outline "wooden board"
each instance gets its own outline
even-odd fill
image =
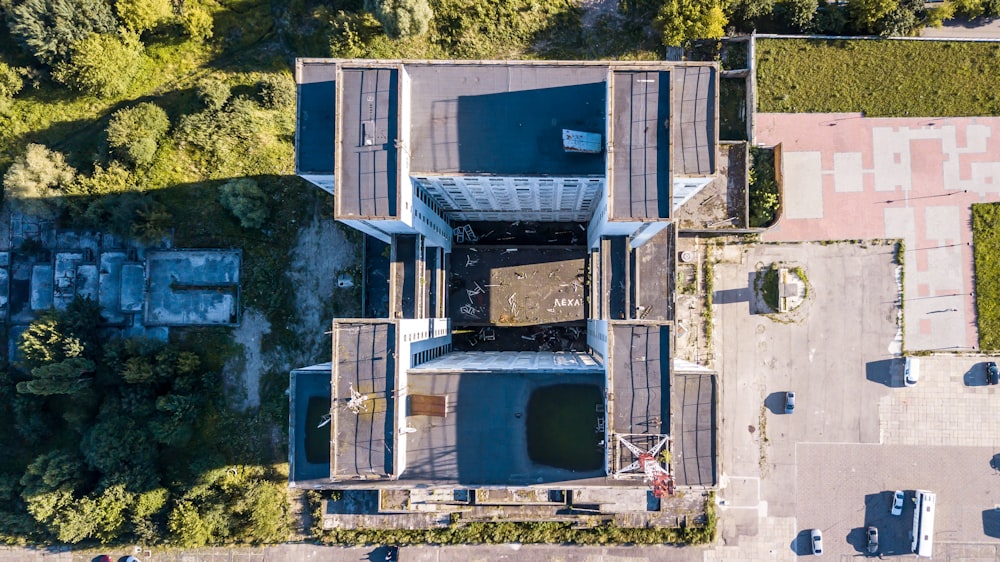
[[[438,417],[446,417],[447,409],[447,395],[437,395],[409,394],[409,415],[424,415]]]

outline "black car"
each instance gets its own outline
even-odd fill
[[[1000,370],[998,370],[997,364],[991,361],[986,363],[986,378],[987,384],[993,385],[997,385],[1000,381]]]

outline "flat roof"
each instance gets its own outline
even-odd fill
[[[556,323],[576,323],[582,326],[586,319],[584,301],[586,296],[587,250],[586,246],[454,246],[450,257],[449,316],[464,325],[486,325],[517,326]]]
[[[338,321],[333,325],[333,347],[332,398],[333,434],[331,444],[331,477],[336,478],[354,479],[361,478],[385,478],[392,474],[393,398],[395,372],[396,326],[390,321],[374,322]],[[347,406],[352,397],[352,390],[367,397],[363,402],[363,407],[356,413]]]
[[[672,186],[670,163],[670,121],[671,71],[614,70],[612,85],[612,150],[610,166],[609,194],[611,219],[631,219],[666,218],[670,216],[670,194]]]
[[[717,124],[717,72],[713,66],[693,66],[679,65],[672,70],[674,111],[671,120],[673,130],[673,167],[675,175],[702,176],[714,174],[716,167]]]
[[[663,325],[641,324],[629,324],[613,322],[609,326],[609,366],[614,395],[612,407],[613,411],[612,431],[624,434],[668,434],[670,409],[669,404],[669,327]]]
[[[169,250],[148,252],[146,256],[146,286],[144,324],[150,326],[232,325],[238,324],[239,312],[239,293],[241,254],[240,250]],[[125,287],[126,283],[142,282],[143,278],[127,271],[123,263],[117,270],[117,295],[115,299],[118,311],[134,306],[138,300],[135,287]],[[102,254],[102,271],[105,264],[104,259],[107,254]]]
[[[411,80],[411,173],[526,175],[604,175],[604,154],[567,153],[562,146],[562,129],[606,134],[606,84],[608,67],[601,65],[550,65],[485,62],[467,63],[445,64],[406,63],[405,70]]]
[[[296,155],[296,169],[298,174],[332,174],[334,170],[334,149],[336,125],[336,65],[323,61],[310,61],[298,60],[296,77],[297,83]]]
[[[679,402],[680,415],[674,419],[673,436],[673,464],[676,483],[683,486],[714,486],[716,482],[715,390],[716,380],[713,374],[699,373],[677,374],[674,379],[677,384],[674,397]]]
[[[601,371],[587,372],[540,373],[525,371],[511,371],[500,373],[409,373],[407,380],[407,393],[447,396],[448,406],[446,417],[407,415],[404,425],[416,430],[406,434],[406,467],[399,480],[478,485],[524,485],[602,477],[605,471],[577,472],[536,464],[528,457],[526,409],[532,392],[538,388],[555,384],[586,384],[603,385]]]
[[[340,154],[336,197],[337,215],[347,217],[395,217],[397,213],[397,153],[396,142],[398,134],[398,71],[393,68],[362,68],[342,67],[341,72],[341,90],[340,123],[337,129]]]

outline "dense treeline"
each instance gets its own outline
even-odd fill
[[[4,372],[0,387],[0,433],[4,451],[17,452],[0,462],[0,533],[9,540],[57,541],[65,543],[142,541],[148,544],[167,540],[184,546],[237,540],[248,542],[276,542],[287,535],[284,489],[262,466],[228,464],[226,441],[231,437],[218,432],[220,385],[217,366],[205,362],[190,339],[168,343],[138,338],[120,338],[101,328],[100,308],[90,300],[76,300],[64,311],[46,312],[30,325],[18,341],[19,358]]]

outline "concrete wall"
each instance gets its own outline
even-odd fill
[[[438,203],[443,208],[449,210],[449,219],[461,221],[511,221],[516,220],[562,222],[583,222],[589,220],[597,207],[598,194],[603,191],[604,179],[599,177],[550,177],[528,176],[519,177],[486,175],[427,175],[414,173],[414,178]]]
[[[607,357],[608,335],[608,320],[587,319],[587,343],[591,350],[598,355],[606,362]]]

